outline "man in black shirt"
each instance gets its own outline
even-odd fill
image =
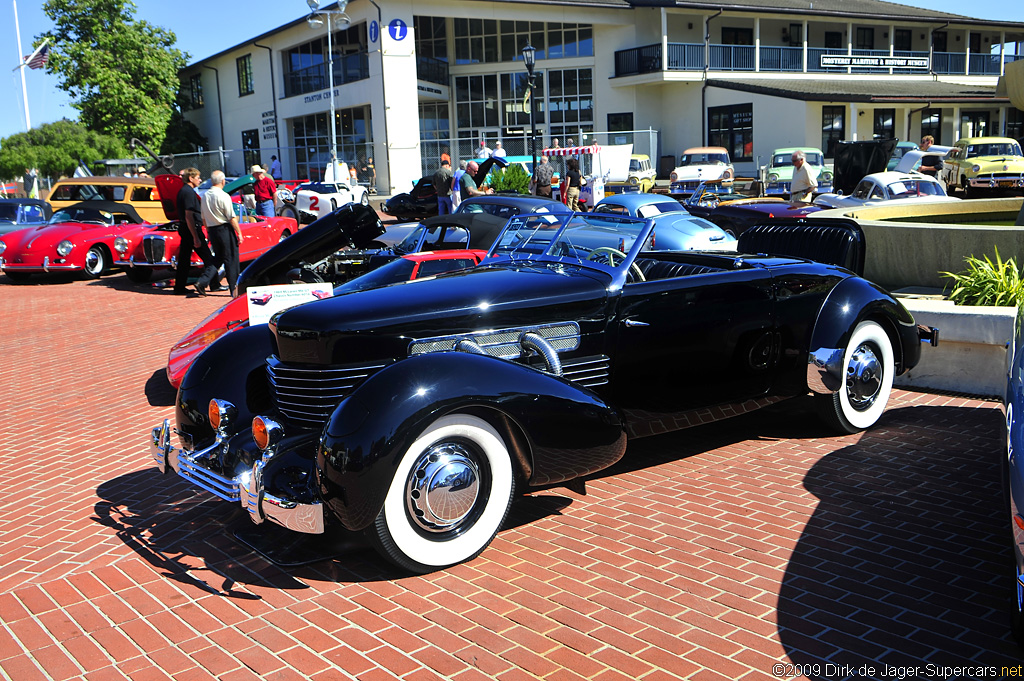
[[[940,155],[927,155],[922,157],[918,171],[936,178],[943,169],[944,165]],[[921,151],[927,151],[934,143],[934,137],[930,135],[923,136],[920,146]]]
[[[201,230],[202,224],[201,202],[196,190],[201,182],[201,177],[198,169],[191,167],[180,172],[184,183],[176,197],[176,206],[179,219],[178,233],[180,237],[180,245],[177,257],[177,265],[175,275],[174,294],[184,295],[188,292],[187,283],[193,250],[202,258],[205,267],[204,274],[211,270],[212,283],[211,290],[221,289],[219,276],[213,264],[214,259]]]

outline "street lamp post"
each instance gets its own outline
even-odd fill
[[[537,170],[537,162],[536,135],[537,137],[535,110],[535,99],[533,91],[535,83],[535,57],[536,49],[528,43],[522,50],[522,53],[529,77],[530,111],[532,167],[535,174]]]
[[[339,0],[336,4],[338,10],[320,10],[320,0],[306,0],[311,12],[307,22],[311,28],[319,28],[325,22],[319,17],[326,16],[328,57],[326,66],[328,72],[330,108],[330,132],[331,148],[330,153],[332,181],[338,182],[337,154],[336,115],[334,90],[332,34],[331,15],[339,15],[343,17],[343,26],[349,23],[350,19],[344,11],[348,4],[349,0]]]

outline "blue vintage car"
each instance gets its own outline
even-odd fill
[[[825,423],[846,434],[873,426],[886,408],[894,377],[918,364],[921,341],[938,339],[934,329],[919,327],[899,301],[854,273],[863,267],[863,235],[853,221],[824,221],[756,226],[745,231],[737,253],[651,251],[657,221],[605,214],[549,213],[513,216],[480,266],[421,282],[342,295],[278,312],[267,325],[240,329],[222,337],[197,358],[182,380],[175,406],[175,428],[168,420],[151,431],[151,454],[162,472],[174,472],[225,500],[242,505],[254,523],[274,523],[301,533],[357,532],[386,558],[409,572],[427,572],[469,560],[489,546],[518,493],[559,483],[574,486],[625,456],[629,439],[739,413],[785,398],[810,394]],[[365,207],[349,204],[331,215],[341,223],[368,221]]]
[[[595,206],[594,212],[624,215],[639,218],[652,218],[656,224],[652,246],[656,250],[735,250],[737,241],[735,236],[728,234],[718,226],[700,217],[695,217],[678,201],[670,197],[643,193],[627,193],[607,196]]]
[[[52,214],[51,206],[46,202],[38,199],[18,198],[5,198],[0,200],[0,235],[27,227],[41,225],[48,222]]]
[[[1015,336],[1010,348],[1012,354],[1004,402],[1006,425],[1006,450],[1001,455],[1003,479],[1003,498],[1005,509],[1004,519],[1010,531],[1016,576],[1016,597],[1013,602],[1012,615],[1013,633],[1019,645],[1024,649],[1024,306],[1018,309],[1015,327]]]

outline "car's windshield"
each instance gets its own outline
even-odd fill
[[[776,167],[787,166],[793,166],[792,157],[792,153],[787,154],[777,154],[773,157],[772,166]],[[809,165],[816,166],[823,166],[823,161],[822,157],[820,154],[813,152],[805,152],[805,160]]]
[[[681,155],[679,164],[680,166],[695,165],[709,165],[719,164],[724,165],[728,164],[728,155],[723,153],[696,153],[692,154],[685,154]]]
[[[1022,156],[1021,147],[1015,143],[988,143],[984,144],[968,145],[968,157],[979,156]]]
[[[470,234],[467,228],[457,225],[435,225],[428,227],[422,224],[406,236],[394,249],[397,254],[405,254],[422,251],[464,249],[469,247]]]
[[[409,280],[415,268],[415,262],[403,258],[399,258],[384,265],[342,284],[334,289],[335,295],[376,288],[390,284]]]
[[[298,186],[295,192],[305,191],[322,194],[338,193],[337,185],[318,183],[308,183]]]
[[[513,259],[535,259],[542,256],[570,259],[580,263],[587,261],[606,267],[616,268],[621,266],[626,254],[644,233],[648,223],[640,220],[604,213],[584,214],[521,215],[511,219],[490,252],[494,255],[506,255]]]
[[[113,215],[109,212],[83,208],[76,208],[74,209],[66,209],[56,212],[49,221],[49,224],[53,224],[71,222],[91,222],[105,224],[113,224]]]
[[[939,183],[929,180],[905,180],[894,182],[887,185],[887,191],[890,198],[895,199],[913,198],[913,197],[926,195],[931,196],[941,196],[946,195]]]

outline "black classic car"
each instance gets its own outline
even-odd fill
[[[381,211],[387,214],[405,220],[425,218],[438,215],[437,194],[433,186],[432,175],[428,175],[423,177],[415,183],[411,192],[397,194],[381,204]],[[484,183],[493,166],[505,167],[509,164],[503,157],[491,157],[480,162],[478,171],[473,177],[478,186]]]
[[[151,453],[161,471],[173,471],[225,500],[241,504],[256,524],[269,521],[298,532],[359,531],[384,557],[410,572],[428,572],[470,559],[485,549],[502,525],[517,491],[558,484],[579,485],[586,476],[616,463],[626,452],[628,439],[661,430],[723,417],[787,397],[812,394],[824,419],[842,433],[872,427],[886,407],[894,377],[918,364],[921,340],[937,340],[936,330],[916,325],[910,313],[889,294],[850,271],[863,266],[863,238],[857,223],[816,221],[751,228],[741,237],[740,253],[650,251],[654,222],[613,215],[593,214],[526,214],[512,217],[481,266],[411,284],[343,295],[282,311],[268,324],[228,333],[200,355],[184,377],[176,403],[176,428],[166,421],[151,433]],[[847,267],[803,259],[801,253]],[[351,219],[358,220],[361,207],[352,206]]]

